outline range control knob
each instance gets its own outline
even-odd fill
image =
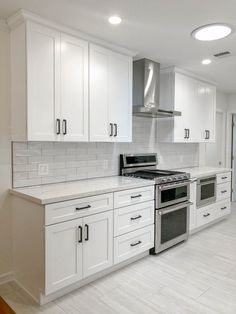
[[[170,182],[172,181],[172,178],[168,178],[167,181]]]

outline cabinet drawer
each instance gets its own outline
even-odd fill
[[[217,218],[216,208],[215,207],[216,205],[214,204],[212,205],[207,206],[203,209],[202,209],[198,212],[197,213],[197,227],[199,227],[212,221]]]
[[[227,172],[223,173],[217,174],[217,184],[228,182],[232,181],[231,180],[231,172]]]
[[[217,201],[225,199],[230,198],[231,188],[231,182],[227,182],[227,183],[218,184],[217,187],[216,197]]]
[[[48,225],[69,220],[93,214],[113,209],[113,193],[108,193],[110,194],[106,194],[88,197],[74,200],[56,203],[54,204],[46,205],[45,212],[45,224]]]
[[[148,186],[146,187],[145,187],[133,189],[117,192],[114,193],[114,208],[118,208],[135,204],[140,203],[146,201],[153,200],[154,198],[154,186]]]
[[[114,241],[114,263],[116,264],[128,259],[153,247],[154,245],[154,225],[150,225],[152,226],[145,227],[121,236],[115,238]]]
[[[122,234],[133,231],[139,228],[141,228],[154,223],[154,201],[148,201],[150,202],[146,202],[139,204],[121,208],[114,211],[114,236],[122,235]]]
[[[230,199],[226,199],[224,200],[216,203],[217,209],[217,213],[218,217],[222,217],[222,216],[230,214],[231,210],[231,204]]]

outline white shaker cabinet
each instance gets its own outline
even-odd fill
[[[57,140],[56,127],[56,120],[60,113],[60,33],[49,28],[33,23],[28,22],[19,26],[11,32],[11,85],[12,91],[11,95],[12,101],[12,134],[13,140],[48,140],[53,141]]]
[[[95,45],[90,44],[90,93],[90,141],[119,142],[130,142],[132,139],[132,58]]]
[[[45,251],[45,258],[46,262],[45,266],[46,274],[45,295],[49,294],[100,271],[112,266],[113,262],[113,211],[109,211],[97,214],[78,219],[73,220],[52,225],[45,227],[45,242],[46,246]]]
[[[33,22],[26,22],[11,31],[11,37],[12,105],[12,133],[13,140],[44,141],[88,141],[88,42],[64,34],[60,32]]]
[[[83,255],[83,276],[86,277],[103,270],[113,265],[113,212],[111,211],[106,212],[86,217],[83,220],[84,230]]]
[[[159,142],[189,143],[214,142],[215,138],[215,124],[216,102],[216,90],[215,86],[200,79],[195,78],[175,68],[161,70],[160,89],[160,107],[167,110],[170,109],[178,111],[181,111],[182,115],[167,119],[160,119],[158,123]]]
[[[67,141],[88,141],[88,44],[86,41],[70,36],[61,33],[61,116],[62,140]]]
[[[83,276],[82,253],[82,219],[73,220],[45,227],[45,269],[46,273],[45,276],[46,280],[45,285],[45,294],[51,293],[80,280]]]

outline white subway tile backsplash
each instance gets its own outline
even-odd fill
[[[119,175],[119,155],[123,153],[138,153],[157,152],[159,164],[161,168],[174,168],[194,166],[198,166],[198,144],[180,144],[158,143],[157,138],[157,129],[156,125],[158,120],[134,117],[133,122],[133,143],[75,143],[53,142],[17,142],[13,143],[13,187],[19,187],[77,180],[96,177]],[[38,163],[49,163],[49,174],[46,176],[38,176]]]

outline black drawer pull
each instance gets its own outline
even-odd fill
[[[91,208],[91,205],[86,205],[88,206],[80,207],[76,207],[76,209],[77,211]]]
[[[206,213],[208,214],[204,214],[203,216],[206,217],[210,216],[210,213]]]
[[[131,199],[133,199],[137,198],[142,197],[142,194],[137,194],[139,195],[135,195],[131,196]]]
[[[130,246],[133,247],[138,245],[142,243],[142,241],[138,241],[134,243],[131,243]]]
[[[142,218],[142,217],[143,216],[139,215],[135,217],[131,217],[130,220],[136,220]]]
[[[226,176],[220,178],[223,180],[229,178]]]
[[[220,192],[223,194],[227,192],[227,190],[226,190]]]
[[[80,226],[78,227],[79,231],[79,238],[78,243],[82,243],[82,227]]]
[[[227,209],[227,207],[225,206],[220,209],[223,210]]]

